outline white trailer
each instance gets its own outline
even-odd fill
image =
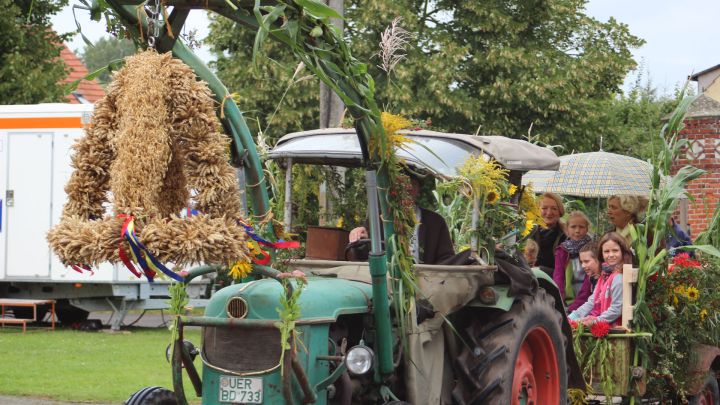
[[[128,311],[135,309],[160,309],[167,308],[169,282],[161,280],[151,283],[144,279],[139,279],[121,265],[106,263],[94,269],[94,275],[87,272],[80,273],[63,265],[51,251],[46,240],[46,232],[58,222],[66,199],[64,188],[72,172],[70,161],[73,143],[84,134],[83,128],[91,123],[93,104],[0,105],[0,298],[57,299],[56,311],[61,324],[86,320],[89,311],[112,310],[114,314],[111,324],[113,329],[118,329]],[[204,306],[207,283],[201,281],[188,286],[188,292],[193,306]],[[22,312],[23,308],[15,308],[16,315]]]

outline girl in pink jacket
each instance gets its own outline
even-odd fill
[[[599,256],[603,259],[602,271],[594,292],[586,303],[570,314],[567,318],[590,325],[598,321],[604,321],[613,326],[621,325],[622,293],[622,265],[632,263],[632,254],[623,236],[615,232],[609,232],[603,236],[599,244]]]

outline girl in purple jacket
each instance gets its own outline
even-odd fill
[[[592,240],[588,233],[590,226],[590,222],[586,215],[580,211],[574,211],[569,214],[566,227],[566,231],[568,238],[557,247],[555,253],[555,265],[553,275],[553,279],[558,287],[562,297],[569,300],[575,297],[579,292],[585,278],[585,274],[579,260],[579,250]]]

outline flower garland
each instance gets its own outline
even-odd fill
[[[608,337],[610,329],[609,323],[602,321],[594,322],[589,328],[589,333],[587,333],[587,326],[581,323],[571,320],[570,323],[573,334],[573,346],[588,385],[586,392],[586,396],[592,394],[592,386],[596,372],[601,386],[603,395],[606,397],[606,403],[611,404],[614,393],[616,388],[613,380],[613,364],[611,360],[612,349],[610,341]]]

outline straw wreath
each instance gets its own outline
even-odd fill
[[[79,264],[96,265],[105,261],[118,262],[120,245],[128,252],[128,246],[120,231],[126,215],[133,216],[137,236],[153,255],[162,262],[173,262],[178,267],[194,263],[229,263],[249,261],[245,231],[237,222],[241,217],[241,201],[234,170],[228,162],[229,140],[218,132],[220,126],[215,114],[211,94],[205,83],[197,81],[191,69],[169,55],[148,51],[127,58],[124,68],[116,73],[105,97],[96,103],[92,126],[86,129],[86,135],[76,143],[72,163],[74,171],[65,189],[68,197],[60,222],[48,232],[48,242],[65,265]],[[186,218],[178,217],[179,211],[191,206],[200,213]],[[112,201],[114,213],[106,215],[106,205]]]

